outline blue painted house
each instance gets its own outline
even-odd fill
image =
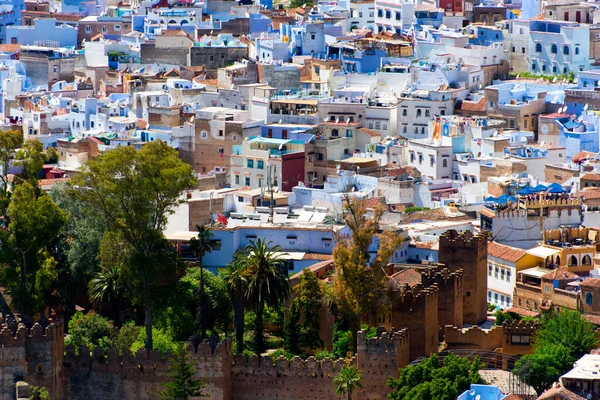
[[[560,145],[566,149],[566,156],[568,160],[583,150],[595,153],[599,151],[599,117],[594,111],[585,111],[578,117],[573,116],[572,118],[567,117],[558,119],[555,121],[560,130]]]

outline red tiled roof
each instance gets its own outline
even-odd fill
[[[366,128],[361,128],[358,130],[372,137],[382,136],[383,135],[379,132]]]
[[[187,36],[187,34],[181,29],[177,29],[175,30],[162,30],[161,33],[162,36]]]
[[[529,317],[538,317],[540,313],[529,310],[528,310],[518,307],[512,307],[508,309],[507,308],[506,312],[515,313],[522,316]]]
[[[406,284],[411,287],[412,287],[422,282],[421,275],[416,269],[410,268],[411,269],[406,269],[402,271],[398,272],[391,276],[391,280],[395,283],[399,285]]]
[[[488,245],[488,256],[490,256],[511,262],[515,263],[524,256],[525,256],[526,252],[525,250],[505,245],[495,242],[489,242]]]
[[[582,176],[581,175],[580,180],[587,180],[600,181],[600,174],[586,174]]]
[[[21,47],[21,45],[19,44],[0,44],[0,52],[3,53],[14,53],[19,51]]]
[[[559,113],[550,113],[548,114],[544,114],[539,116],[542,118],[550,118],[552,119],[569,117],[570,115],[571,114]]]
[[[504,400],[523,400],[522,397],[519,396],[515,394],[511,394],[501,399]]]
[[[589,152],[589,151],[582,150],[582,151],[573,156],[572,159],[573,162],[580,161],[582,161],[593,157],[597,155],[598,153]]]
[[[333,259],[333,256],[330,254],[309,253],[308,253],[307,253],[303,256],[302,260],[320,260],[324,261]]]
[[[591,323],[595,325],[600,326],[600,316],[593,315],[587,314],[583,314],[583,318],[584,318]],[[597,351],[598,351],[598,349],[594,349]],[[592,354],[594,354],[593,352]],[[598,354],[597,352],[596,354]]]
[[[538,397],[538,400],[555,400],[559,399],[564,400],[585,400],[585,398],[580,396],[561,386],[556,382],[553,387],[544,392],[541,396]]]
[[[600,279],[596,278],[589,278],[584,280],[580,283],[580,287],[586,287],[595,288],[599,288],[600,286]]]
[[[557,268],[552,271],[542,276],[543,279],[558,280],[563,280],[576,279],[580,277],[576,274],[568,270],[568,268]]]
[[[461,111],[482,112],[486,111],[485,110],[485,98],[483,97],[476,102],[465,100],[462,101],[461,108],[460,106]]]
[[[383,205],[384,199],[381,197],[374,197],[362,200],[363,204],[366,208],[375,208]]]

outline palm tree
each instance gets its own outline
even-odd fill
[[[362,375],[358,369],[353,366],[344,366],[341,370],[339,374],[333,379],[334,388],[336,395],[342,395],[346,394],[348,400],[352,400],[352,394],[355,388],[362,388],[361,379],[362,381]]]
[[[203,258],[206,254],[211,252],[212,250],[211,246],[212,234],[210,227],[203,225],[196,225],[198,232],[197,237],[190,240],[190,246],[196,257],[198,257],[200,270],[200,284],[199,293],[200,291],[198,324],[201,337],[204,337],[206,324],[206,315],[201,310],[206,309],[206,299],[204,295],[203,262]]]
[[[236,340],[236,353],[241,354],[243,351],[244,321],[245,295],[247,282],[245,274],[245,268],[243,264],[238,262],[234,262],[227,265],[226,269],[222,273],[222,277],[227,289],[229,295],[232,301],[233,309],[233,324]]]
[[[285,270],[286,265],[282,258],[281,249],[278,245],[272,246],[272,242],[260,239],[252,241],[246,247],[244,251],[236,255],[236,262],[240,263],[245,270],[244,274],[247,280],[246,293],[246,298],[252,305],[255,311],[254,344],[256,354],[260,355],[264,349],[264,323],[263,318],[265,306],[277,307],[289,296],[289,284]]]
[[[91,301],[97,304],[102,304],[110,307],[112,315],[115,325],[120,326],[120,308],[121,288],[119,280],[121,271],[119,267],[115,265],[110,265],[94,275],[94,277],[88,284],[88,294]]]

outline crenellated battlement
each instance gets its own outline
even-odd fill
[[[400,304],[406,305],[410,305],[419,303],[424,301],[437,299],[439,291],[437,284],[432,285],[425,288],[422,283],[418,283],[411,287],[404,284],[398,295]]]
[[[32,328],[28,329],[21,323],[14,334],[5,324],[1,329],[0,333],[1,347],[22,346],[27,342],[48,341],[53,341],[58,337],[62,337],[62,327],[56,323],[51,323],[44,329],[39,323],[35,323]]]
[[[115,372],[119,372],[128,373],[128,370],[137,369],[143,373],[147,373],[151,370],[167,371],[171,356],[170,352],[164,355],[159,351],[155,350],[151,351],[147,354],[145,349],[138,349],[134,354],[127,348],[120,355],[115,348],[110,348],[106,351],[99,347],[91,349],[86,346],[81,346],[78,350],[72,345],[66,346],[66,352],[64,361],[67,368],[105,368]],[[192,362],[210,361],[229,357],[231,354],[231,340],[224,340],[212,345],[207,341],[203,341],[195,348],[190,342],[187,346],[188,356]]]
[[[440,235],[440,250],[444,247],[461,248],[465,248],[476,249],[480,247],[487,246],[487,237],[484,233],[480,233],[475,235],[470,231],[465,231],[464,233],[460,233],[455,230],[449,230]]]
[[[454,271],[452,271],[442,265],[438,265],[438,266],[421,270],[422,282],[425,287],[435,284],[439,286],[451,284],[452,285],[457,281],[462,284],[463,277],[463,270],[459,269]]]
[[[530,334],[533,335],[540,327],[539,321],[513,321],[511,322],[504,322],[502,327],[505,334],[508,333]]]

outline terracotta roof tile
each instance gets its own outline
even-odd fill
[[[507,308],[506,312],[514,313],[522,316],[529,317],[538,317],[540,313],[532,311],[517,307],[512,307],[508,309]]]
[[[490,256],[504,260],[514,263],[516,262],[524,256],[525,256],[526,252],[525,250],[505,245],[495,242],[489,242],[488,245],[488,256]]]
[[[600,288],[600,279],[596,278],[589,278],[584,280],[580,283],[580,287]]]
[[[538,116],[541,118],[549,118],[553,119],[560,118],[570,117],[570,114],[560,113],[548,113],[550,114],[545,114]]]
[[[580,180],[587,180],[600,181],[600,174],[586,174],[582,176],[581,175]]]
[[[578,395],[563,387],[556,383],[552,388],[545,391],[542,395],[538,397],[538,400],[559,400],[557,399],[566,400],[585,400],[585,398]]]
[[[308,253],[307,253],[303,256],[302,260],[319,260],[323,261],[332,260],[333,256],[330,254],[309,253]]]
[[[593,315],[587,314],[583,314],[583,318],[595,325],[600,326],[600,316]],[[599,354],[597,351],[600,349],[594,349],[596,350],[592,350],[591,354]],[[596,353],[593,352],[596,351]]]
[[[462,101],[461,108],[460,106],[461,111],[482,112],[486,111],[485,110],[485,98],[483,97],[476,102],[465,100]]]
[[[590,152],[588,151],[582,150],[582,151],[573,156],[572,159],[573,162],[586,160],[595,156],[599,154],[597,153]]]
[[[523,400],[523,398],[515,394],[511,394],[507,396],[502,398],[502,400]]]
[[[576,274],[568,270],[568,268],[557,268],[552,271],[542,276],[543,279],[558,280],[565,280],[576,279],[580,277]]]
[[[375,208],[383,205],[385,201],[383,197],[373,197],[371,198],[365,199],[362,201],[365,207],[368,208]]]
[[[181,29],[176,29],[174,30],[162,30],[161,33],[162,36],[187,36],[187,34]]]
[[[19,44],[0,44],[0,52],[5,53],[14,53],[19,51],[21,47],[21,45]]]
[[[402,271],[398,272],[391,276],[391,280],[398,285],[406,284],[411,287],[412,287],[422,282],[421,275],[416,269],[410,268],[411,269],[406,269]]]
[[[372,137],[382,136],[383,135],[379,132],[366,128],[363,127],[358,130]]]

